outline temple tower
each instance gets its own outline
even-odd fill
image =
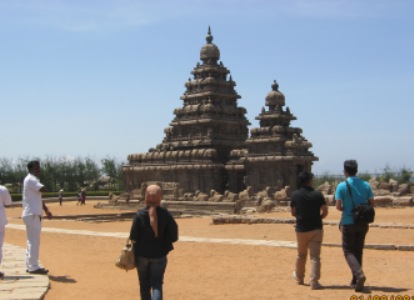
[[[183,102],[183,106],[174,110],[175,117],[165,130],[165,137],[161,143],[147,153],[143,154],[132,154],[128,156],[129,164],[123,168],[126,179],[127,190],[139,188],[143,182],[154,181],[167,183],[180,194],[199,190],[207,193],[212,189],[223,193],[227,187],[228,175],[225,169],[225,164],[229,159],[231,151],[236,148],[242,148],[248,136],[248,128],[249,122],[245,117],[246,109],[237,105],[237,101],[241,98],[235,90],[236,83],[231,79],[230,72],[220,60],[220,52],[217,46],[213,43],[213,38],[209,27],[205,45],[200,50],[200,61],[191,72],[192,76],[185,84],[185,93],[180,97]]]

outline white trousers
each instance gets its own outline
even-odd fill
[[[40,235],[42,227],[40,216],[36,215],[31,215],[22,218],[26,226],[27,241],[26,256],[26,266],[28,271],[32,271],[36,270],[40,268],[38,261],[39,261]]]
[[[1,265],[3,254],[3,246],[5,235],[5,228],[4,226],[0,226],[0,265]]]

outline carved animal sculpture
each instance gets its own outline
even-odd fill
[[[267,186],[264,190],[260,191],[255,195],[258,197],[264,198],[263,199],[263,200],[266,199],[273,199],[273,194],[272,196],[271,189],[272,191],[271,187]]]
[[[198,190],[195,192],[194,201],[208,201],[209,199],[209,195],[206,194]]]
[[[184,199],[184,201],[192,201],[194,200],[194,196],[193,193],[184,193],[183,197]]]
[[[290,186],[285,186],[285,188],[278,191],[274,194],[274,199],[277,201],[286,201],[290,199],[291,191],[291,190]]]
[[[247,201],[250,200],[253,195],[254,195],[252,186],[248,186],[246,189],[246,190],[240,192],[239,195],[239,200]]]
[[[319,191],[324,195],[331,195],[333,192],[332,186],[329,182],[325,181],[322,185],[318,186],[317,189]]]
[[[224,200],[224,196],[218,192],[213,189],[210,192],[210,196],[209,201],[214,202],[222,202]]]
[[[224,200],[222,201],[227,202],[236,202],[239,198],[239,194],[231,192],[228,190],[226,190],[224,194]]]

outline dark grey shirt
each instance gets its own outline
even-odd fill
[[[323,228],[322,220],[321,215],[321,207],[326,204],[325,199],[321,192],[315,190],[311,187],[303,187],[298,190],[294,191],[291,196],[290,207],[294,207],[296,211],[296,224],[295,229],[299,232],[304,232]]]

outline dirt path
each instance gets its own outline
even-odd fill
[[[291,276],[296,253],[294,249],[260,246],[186,242],[175,243],[175,250],[170,253],[165,280],[165,299],[337,299],[351,299],[355,292],[347,286],[350,280],[350,273],[344,259],[340,248],[322,247],[322,283],[326,288],[318,291],[311,291],[308,286],[297,286]],[[135,271],[125,272],[115,268],[114,262],[124,242],[124,238],[91,236],[42,232],[40,260],[50,271],[51,288],[44,299],[139,299],[138,283]],[[414,300],[414,252],[366,250],[364,260],[368,291],[363,297],[386,296],[390,299],[396,295],[406,295]],[[181,236],[198,237],[294,241],[295,237],[292,225],[259,224],[255,225],[212,225],[210,217],[177,219]],[[46,220],[42,226],[54,228],[128,233],[132,222],[87,223],[76,221],[54,220]],[[397,244],[414,244],[414,229],[387,229],[371,228],[366,243]],[[414,208],[377,208],[377,222],[393,224],[414,224]],[[64,215],[102,213],[102,210],[94,209],[91,201],[85,206],[76,206],[74,202],[66,202],[62,207],[55,203],[49,205],[54,215]],[[25,247],[25,231],[7,228],[5,242]],[[337,226],[325,226],[325,242],[340,243],[340,235]],[[20,218],[21,208],[12,208],[7,211],[10,224],[22,224]],[[259,217],[291,217],[287,211],[263,215]],[[331,208],[328,220],[339,220],[339,213]],[[115,212],[105,210],[104,213]]]

